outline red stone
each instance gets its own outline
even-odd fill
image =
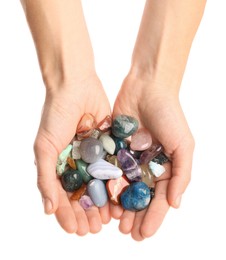
[[[124,190],[125,190],[128,185],[129,187],[129,183],[126,177],[124,176],[121,177],[117,179],[112,179],[107,181],[106,186],[108,193],[109,198],[113,204],[118,205],[120,204],[120,196]]]
[[[109,116],[106,116],[99,124],[98,122],[97,129],[102,132],[107,132],[111,126],[112,124],[112,120],[111,116],[107,115]]]

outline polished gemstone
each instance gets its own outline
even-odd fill
[[[144,165],[140,165],[142,173],[141,171],[141,178],[142,182],[144,182],[149,188],[154,187],[154,176],[148,166],[149,165],[143,164]]]
[[[169,161],[168,157],[162,152],[161,153],[156,156],[156,157],[152,159],[152,161],[162,165],[163,164]]]
[[[152,144],[152,147],[151,145],[150,149],[144,151],[140,156],[140,164],[147,164],[154,158],[163,151],[163,149],[162,145],[158,144]]]
[[[130,182],[139,181],[141,181],[142,175],[142,171],[140,166],[138,164],[134,169],[128,170],[124,172],[126,176]]]
[[[79,199],[79,203],[84,210],[87,210],[93,206],[94,204],[90,197],[88,195],[84,195]]]
[[[149,204],[151,200],[151,196],[149,188],[145,183],[141,182],[132,182],[127,188],[121,195],[120,200],[121,198],[121,203],[123,208],[130,211],[139,211],[145,209]]]
[[[98,122],[97,128],[99,131],[104,132],[108,131],[110,128],[112,124],[112,120],[111,116],[107,115],[109,116],[106,116],[99,124]]]
[[[115,179],[121,177],[123,173],[121,169],[102,159],[99,159],[97,162],[89,164],[89,165],[87,168],[88,173],[92,176],[97,179],[105,180],[110,179]]]
[[[102,134],[99,139],[102,143],[103,144],[103,148],[110,154],[113,155],[115,151],[116,146],[114,141],[110,136],[106,134]]]
[[[114,153],[116,156],[119,150],[127,148],[127,141],[124,139],[116,137],[113,135],[111,135],[111,136],[115,143],[115,151]]]
[[[133,150],[138,151],[142,151],[146,150],[150,148],[152,143],[152,138],[150,133],[147,129],[143,128],[140,129],[132,135],[131,140],[130,148]]]
[[[80,159],[78,160],[76,160],[76,162],[77,168],[80,173],[80,174],[82,177],[84,183],[88,183],[92,178],[93,180],[93,178],[87,171],[88,164],[82,160]]]
[[[85,113],[78,124],[76,133],[78,134],[79,133],[90,131],[90,130],[95,128],[96,127],[96,123],[95,119],[93,115],[89,113]]]
[[[117,205],[120,204],[120,196],[123,191],[124,191],[127,186],[129,186],[129,183],[125,176],[123,176],[121,177],[116,179],[108,180],[106,184],[106,186],[108,193],[109,198],[113,204]]]
[[[84,139],[83,139],[79,148],[82,159],[84,161],[87,163],[93,163],[99,160],[101,157],[103,153],[103,147],[102,143],[98,140],[94,138],[88,137],[90,138]]]
[[[138,128],[139,122],[138,124],[138,120],[130,116],[124,115],[119,115],[113,120],[112,127],[112,133],[117,137],[122,138],[126,138],[130,136],[136,132]]]
[[[98,207],[102,207],[107,203],[108,199],[107,191],[106,189],[105,184],[102,180],[96,179],[92,179],[87,185],[87,190],[90,197],[94,204]]]
[[[85,194],[86,190],[86,184],[83,183],[81,187],[75,191],[73,193],[71,197],[69,198],[72,200],[78,200]]]
[[[82,179],[81,175],[80,175],[79,171],[71,169],[69,169],[63,173],[61,177],[61,182],[63,187],[65,191],[72,192],[73,192],[81,187],[83,182]]]
[[[121,165],[119,161],[118,160],[116,155],[107,155],[106,158],[107,161],[112,164],[121,169]]]
[[[77,168],[75,162],[73,158],[69,157],[68,156],[67,161],[68,165],[73,169],[76,169]]]
[[[140,151],[132,150],[129,146],[127,149],[129,152],[133,157],[134,158],[139,160],[140,156],[142,152]]]
[[[135,169],[137,167],[137,163],[136,161],[130,153],[125,149],[121,149],[121,151],[120,149],[117,155],[117,158],[121,165],[123,171],[127,171]]]
[[[64,172],[65,170],[66,172],[67,166],[67,161],[62,162],[62,163],[58,161],[56,167],[56,171],[59,176],[61,176]]]
[[[160,177],[165,171],[165,170],[164,166],[161,165],[152,161],[149,163],[149,167],[151,171],[155,177]]]

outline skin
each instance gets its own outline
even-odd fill
[[[153,235],[160,226],[170,206],[177,208],[180,206],[181,198],[190,180],[191,176],[192,159],[194,147],[194,140],[183,113],[179,100],[179,91],[182,79],[192,42],[202,17],[206,1],[200,1],[192,0],[188,1],[172,0],[165,0],[159,1],[147,0],[132,57],[131,68],[121,87],[114,106],[113,115],[123,114],[132,115],[139,120],[141,127],[146,127],[150,132],[154,141],[162,144],[165,148],[165,152],[171,160],[171,164],[166,164],[167,172],[161,179],[156,181],[156,195],[148,209],[142,211],[137,213],[124,211],[119,207],[115,208],[111,206],[111,215],[116,218],[120,219],[120,223],[119,228],[121,232],[126,234],[131,233],[134,240],[140,241]]]
[[[22,2],[35,44],[42,74],[46,89],[46,97],[40,124],[34,146],[38,177],[38,186],[42,196],[46,214],[54,213],[59,223],[66,232],[84,235],[89,232],[95,233],[100,231],[102,223],[108,223],[111,217],[120,219],[119,230],[125,234],[131,234],[134,240],[139,241],[151,236],[155,233],[161,224],[170,206],[179,208],[181,197],[190,181],[194,140],[183,113],[179,100],[179,90],[192,42],[202,17],[206,0],[189,0],[185,1],[177,0],[147,0],[132,57],[131,68],[121,87],[114,106],[113,117],[119,114],[131,115],[137,118],[142,126],[149,130],[154,140],[159,142],[164,146],[166,154],[170,157],[172,163],[167,163],[166,167],[167,171],[164,177],[158,179],[156,183],[156,194],[149,208],[137,213],[125,211],[119,206],[109,204],[98,210],[95,206],[85,212],[77,202],[71,202],[66,193],[62,188],[55,172],[57,157],[72,139],[79,121],[85,112],[95,115],[97,121],[101,121],[106,115],[110,114],[110,106],[100,81],[95,71],[93,52],[86,26],[80,1],[76,0],[61,1],[57,0],[23,0]]]

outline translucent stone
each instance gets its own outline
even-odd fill
[[[150,133],[147,129],[143,128],[142,128],[137,131],[137,132],[132,135],[131,140],[130,148],[133,150],[138,151],[142,151],[146,150],[150,148],[152,143],[152,138]]]
[[[123,171],[127,171],[135,169],[137,167],[137,163],[136,161],[130,153],[125,149],[121,149],[121,151],[120,149],[117,155],[117,158],[121,165]]]
[[[111,116],[107,115],[109,116],[107,116],[98,124],[96,128],[100,131],[103,132],[105,132],[109,130],[112,124],[112,120]]]
[[[143,164],[144,165],[140,165],[142,173],[141,171],[141,178],[142,182],[143,182],[150,188],[154,187],[154,176],[148,166],[149,165]]]
[[[115,151],[116,146],[114,141],[110,136],[106,134],[102,134],[99,139],[102,143],[103,144],[103,148],[110,154],[113,155]]]
[[[75,191],[73,193],[71,197],[69,198],[72,200],[79,200],[82,196],[83,195],[85,194],[86,190],[86,185],[83,183],[81,187]]]
[[[90,131],[90,130],[95,128],[96,126],[96,122],[94,116],[92,114],[86,113],[86,115],[85,113],[78,124],[77,129],[77,134],[80,133]]]
[[[103,147],[102,143],[98,140],[94,138],[86,138],[88,139],[83,139],[79,148],[82,160],[86,162],[87,163],[93,163],[99,160],[101,157],[103,153]]]
[[[162,145],[158,144],[153,144],[150,148],[150,149],[144,151],[140,156],[140,164],[147,164],[154,158],[163,151],[163,149]]]
[[[87,210],[93,206],[94,204],[90,197],[88,195],[84,195],[79,199],[79,203],[84,210]]]
[[[121,138],[126,138],[130,136],[136,132],[138,128],[139,122],[138,124],[138,120],[130,116],[124,115],[119,115],[113,120],[112,127],[112,132],[114,136]]]
[[[106,158],[107,161],[112,164],[121,169],[121,165],[119,161],[118,160],[116,155],[112,155],[111,157],[111,155],[107,155]]]
[[[70,157],[68,157],[67,160],[68,165],[73,169],[76,169],[76,165],[74,159]]]

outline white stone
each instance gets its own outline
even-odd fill
[[[164,166],[161,165],[152,161],[150,161],[149,166],[150,169],[155,177],[160,177],[165,171],[165,170]]]
[[[109,154],[113,155],[115,151],[116,146],[114,141],[110,136],[106,134],[102,134],[99,139],[102,143],[104,148]]]
[[[76,141],[78,140],[74,141],[73,141],[72,156],[73,159],[81,159],[81,155],[79,149],[81,142],[82,141]]]
[[[94,178],[103,180],[112,179],[116,179],[122,176],[123,173],[122,170],[106,161],[102,159],[99,159],[97,162],[89,164],[89,165],[87,168],[88,173],[94,177]]]

